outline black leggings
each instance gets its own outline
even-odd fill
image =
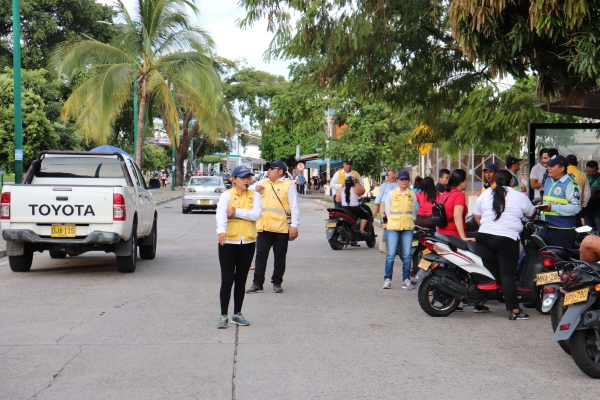
[[[354,214],[359,218],[368,220],[372,215],[372,213],[369,207],[365,205],[360,205],[362,206],[349,206],[343,207],[343,208],[348,210]]]
[[[221,283],[220,294],[221,314],[224,315],[228,313],[228,308],[231,295],[231,290],[235,281],[234,294],[234,315],[241,311],[245,293],[245,288],[248,272],[254,256],[255,248],[255,243],[239,244],[225,244],[224,246],[218,245],[218,251],[221,270]]]
[[[507,237],[482,233],[478,233],[477,238],[477,242],[494,252],[498,256],[500,281],[507,311],[519,308],[517,295],[516,280],[517,269],[519,258],[519,241]]]

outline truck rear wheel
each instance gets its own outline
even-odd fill
[[[28,272],[31,268],[33,256],[33,250],[30,249],[29,246],[25,245],[24,254],[20,256],[8,256],[10,269],[14,272]]]
[[[54,250],[49,250],[50,257],[54,259],[61,259],[66,257],[66,253]]]
[[[119,272],[124,273],[132,273],[136,270],[137,254],[137,221],[133,224],[131,236],[129,240],[127,241],[131,249],[131,254],[128,256],[116,256],[117,264],[117,268]]]
[[[157,240],[157,222],[156,217],[153,222],[152,230],[151,231],[149,237],[151,244],[147,245],[139,245],[139,251],[140,257],[143,259],[155,259]]]

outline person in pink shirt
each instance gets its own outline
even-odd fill
[[[468,238],[466,235],[466,217],[468,210],[466,203],[466,198],[463,192],[467,186],[467,175],[465,171],[461,169],[455,169],[451,173],[447,187],[446,192],[442,194],[439,202],[444,204],[446,215],[448,219],[448,223],[446,227],[437,227],[437,233],[449,236],[454,236],[466,241],[476,242],[474,238]]]
[[[416,199],[418,206],[417,215],[415,221],[415,225],[427,228],[434,228],[432,221],[432,210],[434,201],[439,201],[441,194],[436,189],[434,180],[430,177],[425,177],[421,183],[421,191],[416,194]]]

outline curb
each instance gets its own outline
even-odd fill
[[[182,195],[180,195],[170,198],[161,200],[156,203],[157,206],[160,205],[164,204],[177,199],[182,198]]]

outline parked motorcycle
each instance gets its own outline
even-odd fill
[[[373,225],[373,216],[371,215],[365,229],[366,235],[360,232],[360,219],[349,210],[343,207],[341,208],[328,208],[329,217],[326,221],[326,236],[330,245],[333,250],[340,250],[347,246],[353,242],[366,241],[368,248],[373,248],[376,243],[376,237]],[[374,197],[367,197],[359,199],[360,204],[365,204],[370,201],[374,200]]]
[[[426,313],[432,316],[447,316],[456,310],[461,300],[466,303],[475,303],[490,300],[504,301],[501,287],[498,281],[498,261],[495,253],[480,244],[472,242],[465,242],[456,237],[440,235],[435,237],[424,237],[419,240],[433,253],[422,257],[432,263],[428,266],[420,266],[421,270],[411,282],[411,289],[422,281],[418,293],[419,304]],[[531,302],[541,313],[541,289],[535,285],[535,278],[543,269],[538,253],[539,248],[546,245],[536,234],[537,226],[546,224],[542,221],[531,221],[527,220],[522,235],[522,242],[517,281],[517,294],[519,302]],[[533,227],[527,226],[533,223]]]
[[[560,277],[561,285],[560,289],[561,295],[554,305],[552,311],[552,316],[556,317],[562,312],[562,316],[556,327],[553,341],[562,342],[561,348],[571,354],[575,363],[584,373],[593,378],[600,380],[600,265],[588,263],[583,261],[568,261],[556,263],[556,268],[562,271]],[[566,343],[569,352],[564,348]]]

